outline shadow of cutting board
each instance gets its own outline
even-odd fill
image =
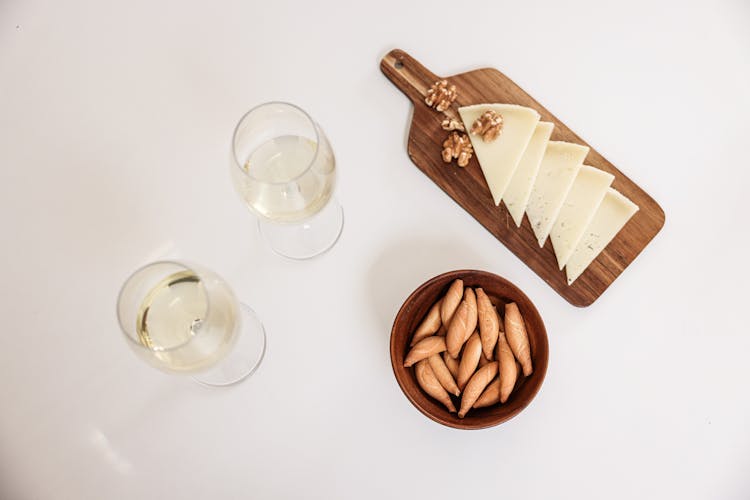
[[[663,210],[650,196],[528,94],[496,69],[481,69],[447,77],[438,77],[405,52],[397,49],[388,53],[382,60],[380,66],[383,73],[412,101],[414,108],[407,149],[413,163],[565,299],[575,306],[584,307],[593,303],[637,256],[664,225],[665,217]],[[640,209],[580,277],[569,287],[564,271],[559,270],[549,237],[543,248],[539,246],[526,216],[520,229],[516,227],[504,204],[495,205],[475,156],[466,168],[444,163],[441,157],[442,143],[448,133],[440,125],[445,116],[427,106],[424,101],[427,90],[434,82],[444,78],[457,86],[458,98],[446,115],[458,118],[457,108],[465,105],[485,103],[513,103],[533,108],[539,112],[542,120],[554,123],[555,127],[551,139],[583,144],[591,147],[585,163],[613,174],[615,178],[612,186],[638,205]]]

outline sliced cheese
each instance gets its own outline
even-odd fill
[[[540,247],[544,247],[544,244],[575,179],[589,150],[586,146],[559,141],[549,141],[540,165],[538,173],[527,205],[526,212]]]
[[[532,136],[502,197],[505,204],[516,225],[520,227],[532,189],[554,125],[548,122],[539,122],[536,127]]]
[[[638,210],[638,206],[616,190],[608,188],[607,192],[588,226],[585,230],[566,266],[568,285],[572,284],[585,270]]]
[[[481,137],[468,132],[474,151],[496,205],[499,205],[508,184],[515,171],[520,159],[532,136],[540,117],[537,111],[530,108],[509,104],[482,104],[459,108],[459,113],[467,131],[471,130],[471,126],[482,113],[492,109],[503,117],[503,126],[500,134],[494,141],[486,142]]]
[[[615,177],[611,174],[587,165],[582,165],[565,200],[550,233],[550,237],[560,270],[562,270],[592,219]]]

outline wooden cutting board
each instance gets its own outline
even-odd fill
[[[643,190],[527,93],[496,69],[481,69],[447,77],[437,76],[404,51],[396,49],[388,53],[382,60],[380,66],[384,74],[412,101],[414,108],[407,149],[413,163],[564,298],[573,305],[583,307],[593,303],[637,256],[664,225],[665,215],[660,206]],[[542,120],[554,123],[555,127],[551,139],[583,144],[591,148],[585,163],[613,174],[615,179],[612,185],[641,208],[581,276],[569,287],[564,271],[560,271],[549,238],[541,249],[526,216],[520,229],[516,227],[504,204],[495,205],[475,156],[466,168],[444,163],[441,157],[442,143],[448,134],[440,125],[445,116],[427,106],[424,101],[427,90],[434,82],[444,78],[457,86],[458,97],[446,114],[458,118],[457,109],[461,106],[484,103],[513,103],[533,108],[539,112]]]

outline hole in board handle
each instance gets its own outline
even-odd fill
[[[399,70],[403,68],[404,65],[402,61],[398,60],[394,63],[394,67]]]

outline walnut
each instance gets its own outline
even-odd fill
[[[503,123],[502,115],[493,110],[488,110],[475,120],[471,127],[471,133],[475,135],[481,135],[484,142],[490,142],[496,139],[502,131]]]
[[[462,122],[453,118],[447,118],[442,121],[441,126],[442,130],[453,131],[453,130],[466,131]]]
[[[449,108],[457,96],[457,93],[455,85],[448,86],[447,80],[440,80],[442,81],[435,82],[427,92],[425,99],[425,102],[428,106],[433,107],[438,111],[442,112]]]
[[[466,167],[473,153],[473,149],[469,137],[465,134],[460,134],[456,131],[452,131],[443,143],[442,157],[445,163],[450,163],[455,158],[459,167]]]

